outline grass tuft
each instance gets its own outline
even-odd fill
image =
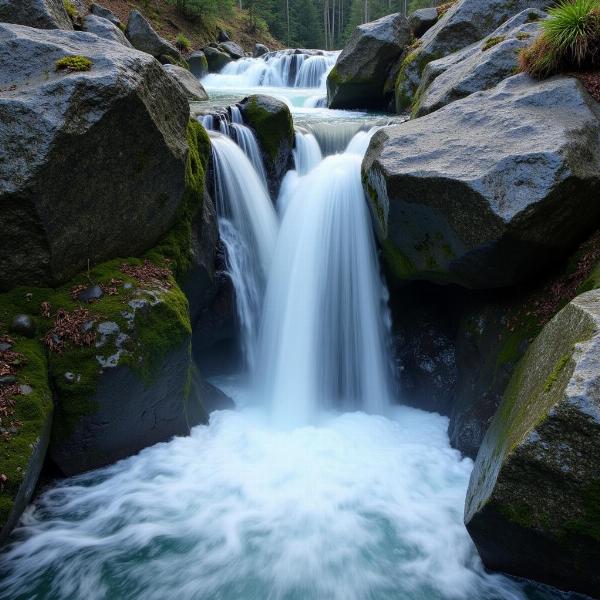
[[[494,36],[486,39],[482,47],[482,51],[486,51],[500,43],[506,40],[506,36]]]
[[[520,69],[537,78],[544,78],[561,72],[576,71],[598,67],[600,63],[600,0],[563,0],[560,4],[548,10],[549,18],[541,22],[542,32],[531,45],[520,53]]]
[[[177,36],[175,41],[175,45],[179,51],[191,51],[191,42],[184,34],[180,32]]]

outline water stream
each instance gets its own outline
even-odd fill
[[[463,525],[463,505],[472,463],[449,446],[444,417],[399,406],[390,361],[387,291],[381,277],[370,219],[360,180],[360,165],[374,127],[386,125],[387,117],[314,108],[306,100],[320,91],[332,56],[277,53],[265,58],[240,60],[205,82],[220,103],[234,96],[237,102],[252,86],[312,86],[312,92],[293,87],[274,88],[291,105],[296,123],[295,170],[288,172],[275,208],[267,195],[263,165],[254,136],[234,109],[228,121],[205,117],[213,145],[214,187],[221,237],[227,249],[250,378],[226,377],[214,381],[238,403],[239,411],[213,412],[209,425],[196,427],[190,436],[157,445],[105,469],[54,483],[28,508],[9,545],[0,556],[0,595],[1,599],[180,600],[535,600],[567,597],[541,587],[486,573]]]

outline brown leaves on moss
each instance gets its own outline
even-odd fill
[[[19,427],[20,423],[14,420],[15,397],[21,393],[20,386],[16,383],[12,383],[7,385],[0,384],[0,434],[4,439],[8,439],[13,431]],[[23,355],[10,349],[0,351],[0,376],[7,376],[16,375],[18,367],[24,364],[25,360]],[[0,335],[0,342],[10,344],[14,343],[10,337],[5,335]]]
[[[43,340],[49,350],[56,352],[61,352],[67,343],[77,347],[92,346],[96,339],[96,332],[92,325],[99,319],[88,310],[80,307],[71,312],[61,309],[57,311],[53,327],[48,331]]]
[[[122,285],[123,281],[119,279],[112,278],[108,284],[100,284],[101,289],[106,295],[110,296],[118,294],[118,288]]]
[[[120,270],[125,274],[135,279],[142,284],[158,283],[167,288],[171,288],[171,279],[172,273],[169,267],[159,267],[147,259],[140,265],[123,264]]]

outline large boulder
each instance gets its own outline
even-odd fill
[[[436,7],[430,7],[415,10],[414,12],[409,15],[409,23],[414,36],[416,37],[420,37],[434,25],[438,19],[438,11]]]
[[[167,64],[163,67],[167,72],[181,87],[189,101],[203,101],[208,99],[208,95],[199,80],[188,70],[180,66],[169,64]]]
[[[244,99],[240,105],[241,110],[245,123],[255,131],[263,157],[271,197],[275,199],[278,194],[281,183],[289,167],[295,140],[295,135],[292,116],[288,106],[282,101],[272,97],[263,95],[254,95]]]
[[[449,105],[430,115],[379,131],[373,138],[363,164],[363,182],[388,263],[398,278],[428,280],[441,283],[455,283],[468,288],[492,288],[513,285],[539,274],[596,227],[600,218],[600,205],[597,200],[600,189],[600,108],[575,79],[560,76],[537,84],[522,74],[506,80],[490,91],[477,93]]]
[[[195,51],[188,57],[187,61],[191,72],[197,79],[200,79],[209,73],[208,62],[205,53],[201,51]]]
[[[210,73],[218,73],[228,64],[233,60],[229,54],[210,46],[206,46],[203,51],[205,55]]]
[[[451,102],[476,92],[492,88],[504,79],[513,75],[517,69],[520,50],[531,44],[532,40],[539,32],[539,20],[545,18],[545,12],[529,9],[518,14],[483,40],[439,60],[430,62],[424,70],[417,95],[417,99],[413,107],[413,115],[420,116],[432,112]]]
[[[385,103],[384,98],[384,87],[390,68],[400,57],[406,45],[410,43],[412,34],[408,20],[401,14],[397,13],[357,27],[348,43],[340,55],[327,80],[328,102],[330,108],[383,108]]]
[[[91,264],[111,257],[137,255],[153,245],[173,225],[184,193],[187,152],[186,133],[190,106],[179,88],[151,56],[82,32],[42,31],[16,25],[0,25],[0,86],[4,90],[0,98],[0,178],[0,290],[10,288],[17,283],[57,285]],[[92,62],[89,71],[57,71],[56,62],[66,56],[85,56]]]
[[[594,290],[577,297],[547,324],[521,361],[510,382],[501,405],[480,449],[471,478],[465,508],[465,523],[487,567],[516,575],[539,580],[564,589],[600,597],[600,574],[597,567],[600,561],[600,334],[600,291]]]
[[[73,25],[64,6],[63,0],[0,0],[0,22],[18,24],[43,29],[62,29],[73,30]]]
[[[132,49],[132,46],[122,31],[108,19],[91,14],[84,17],[82,21],[82,30],[86,32],[95,34],[104,39],[116,42]]]
[[[457,51],[487,36],[503,23],[515,15],[529,8],[542,10],[553,4],[555,0],[458,0],[422,37],[418,46],[406,54],[402,60],[396,82],[395,98],[397,112],[401,113],[411,110],[424,69],[428,63]]]
[[[269,53],[270,52],[269,48],[265,45],[263,44],[257,43],[254,45],[253,52],[253,58],[257,58]]]
[[[94,336],[93,352],[74,347],[64,340],[65,347],[57,351],[50,345],[50,375],[57,397],[54,424],[49,450],[52,459],[64,474],[71,475],[109,464],[137,452],[143,448],[174,436],[187,434],[192,426],[206,421],[206,414],[198,398],[191,396],[190,384],[193,368],[191,357],[191,328],[186,297],[171,279],[147,281],[142,270],[142,279],[128,276],[129,272],[118,275],[123,284],[115,285],[115,297],[104,296],[88,307],[90,324],[85,331]],[[121,304],[113,300],[117,297],[123,298]]]
[[[242,47],[238,44],[232,41],[226,41],[219,44],[219,49],[223,52],[227,53],[233,60],[237,60],[241,58],[245,57],[245,52]]]
[[[90,10],[91,14],[108,20],[117,27],[121,28],[122,25],[120,19],[115,15],[108,9],[94,2],[92,2],[90,6]]]
[[[170,62],[181,58],[179,51],[169,42],[157,34],[151,25],[138,10],[132,10],[129,16],[125,33],[134,48],[152,55],[162,62]]]

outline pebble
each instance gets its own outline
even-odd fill
[[[16,377],[12,375],[7,375],[0,377],[0,385],[11,385],[15,383],[16,383]]]
[[[0,342],[0,352],[3,352],[11,349],[12,347],[12,345],[8,343],[2,342]]]
[[[33,388],[29,385],[25,384],[23,384],[19,386],[21,394],[25,395],[29,395],[33,392]]]
[[[95,285],[87,288],[83,290],[78,294],[77,298],[82,302],[89,302],[100,299],[104,294],[100,286]]]
[[[34,321],[30,315],[24,314],[17,314],[13,319],[10,329],[11,332],[28,337],[34,337],[36,333],[36,326]]]
[[[65,372],[64,377],[68,384],[69,383],[74,383],[76,378],[74,373],[70,372]]]

